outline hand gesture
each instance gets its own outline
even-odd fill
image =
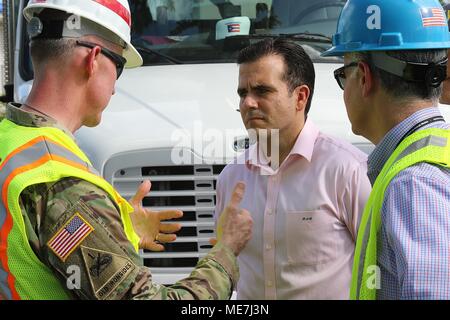
[[[142,203],[143,198],[150,192],[151,186],[150,181],[146,180],[139,187],[136,193],[130,201],[129,201],[135,211],[130,215],[134,229],[140,238],[139,247],[143,249],[147,249],[153,251],[163,251],[164,247],[161,243],[171,242],[176,240],[176,235],[173,233],[181,230],[181,224],[177,223],[162,223],[162,221],[183,217],[183,212],[178,210],[153,211],[143,208]]]
[[[253,220],[249,212],[244,209],[240,209],[240,204],[244,196],[245,190],[245,184],[242,182],[238,182],[233,190],[230,201],[221,214],[218,224],[217,236],[219,241],[230,248],[237,257],[250,239],[252,232]],[[214,238],[210,242],[214,244]]]

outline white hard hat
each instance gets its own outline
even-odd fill
[[[142,65],[143,61],[141,56],[131,43],[131,15],[128,2],[127,0],[30,0],[23,12],[25,17],[29,21],[34,15],[38,15],[43,9],[53,9],[65,12],[96,24],[108,30],[122,40],[125,46],[122,56],[127,59],[126,67],[130,68]]]
[[[230,37],[242,35],[249,35],[251,22],[249,18],[245,16],[240,16],[219,20],[216,24],[216,40],[221,40]]]

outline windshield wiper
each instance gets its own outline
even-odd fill
[[[152,54],[160,57],[164,59],[172,64],[183,64],[183,62],[177,59],[152,49],[145,47],[137,45],[135,45],[133,46],[137,49],[135,50],[141,51],[145,53]]]
[[[305,32],[307,33],[301,33],[283,34],[279,34],[280,37],[285,37],[290,39],[303,40],[309,40],[322,42],[331,43],[333,39],[323,34],[317,33],[311,33]]]
[[[236,38],[260,39],[265,38],[275,38],[279,37],[284,38],[301,41],[302,40],[313,41],[318,42],[329,43],[333,42],[331,38],[325,35],[317,33],[297,33],[287,34],[281,33],[283,34],[259,34],[241,35],[233,36]]]

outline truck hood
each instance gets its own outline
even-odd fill
[[[238,111],[239,99],[237,93],[238,65],[228,64],[210,64],[155,66],[126,70],[116,85],[116,92],[103,115],[101,124],[94,128],[82,128],[76,133],[77,140],[98,169],[102,168],[108,158],[115,154],[138,150],[179,147],[188,148],[202,158],[222,158],[235,152],[233,145],[234,140],[245,137],[246,131]],[[316,88],[309,117],[325,132],[347,140],[353,143],[367,143],[365,139],[352,134],[350,124],[347,117],[341,91],[335,82],[332,71],[340,66],[338,64],[315,64],[316,72]],[[214,140],[219,147],[212,147]]]

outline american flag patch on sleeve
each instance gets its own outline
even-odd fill
[[[64,262],[67,258],[78,246],[94,229],[90,224],[81,217],[79,213],[75,213],[63,227],[56,232],[56,233],[47,244],[50,249]]]

